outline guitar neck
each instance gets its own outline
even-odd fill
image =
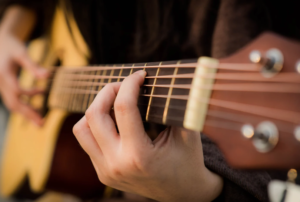
[[[231,165],[240,168],[299,168],[300,163],[294,159],[299,159],[299,152],[300,116],[299,98],[300,92],[299,85],[300,81],[299,58],[300,44],[280,37],[270,33],[265,33],[240,51],[219,61],[211,58],[202,57],[197,60],[123,65],[90,67],[75,69],[61,69],[56,72],[48,101],[51,108],[62,108],[71,112],[85,112],[96,96],[106,83],[121,81],[126,77],[136,71],[143,69],[147,71],[145,82],[141,89],[138,104],[143,120],[162,124],[180,126],[195,131],[200,131],[209,136],[220,148]]]
[[[139,70],[145,70],[147,74],[144,84],[141,89],[138,104],[141,114],[143,120],[163,124],[180,126],[184,126],[184,121],[186,114],[191,87],[195,71],[197,64],[197,60],[185,60],[183,61],[153,62],[149,63],[98,66],[75,69],[61,69],[56,72],[52,86],[48,103],[51,108],[62,108],[70,112],[84,113],[90,105],[98,93],[107,83],[120,82],[126,77]]]

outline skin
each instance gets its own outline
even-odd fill
[[[33,109],[21,100],[21,96],[33,96],[42,92],[41,90],[35,89],[22,89],[19,85],[17,78],[17,73],[20,67],[25,69],[32,73],[35,77],[40,79],[48,77],[48,72],[37,65],[29,58],[24,41],[26,41],[35,23],[35,14],[29,10],[19,6],[12,6],[6,10],[6,11],[0,25],[0,93],[3,101],[7,108],[11,111],[23,114],[23,115],[31,120],[38,125],[42,125],[43,121],[39,114]]]
[[[221,177],[207,169],[204,164],[202,146],[199,133],[186,130],[182,128],[170,127],[163,131],[153,142],[147,135],[144,129],[141,117],[137,105],[137,101],[140,87],[143,83],[146,71],[138,71],[125,79],[122,83],[114,83],[106,85],[98,94],[94,101],[86,112],[85,116],[74,126],[73,131],[80,144],[90,157],[97,172],[99,180],[103,183],[111,187],[127,192],[133,193],[159,201],[170,201],[174,202],[179,201],[211,201],[217,197],[221,192],[223,185],[223,180]],[[118,125],[119,133],[117,133],[115,125]],[[113,116],[112,107],[114,107],[114,115]]]

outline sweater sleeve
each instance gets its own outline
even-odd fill
[[[223,177],[224,181],[224,185],[223,190],[221,194],[214,202],[230,202],[234,201],[253,202],[268,202],[267,186],[270,181],[275,178],[281,179],[286,174],[283,172],[275,172],[275,171],[271,173],[266,171],[249,171],[237,170],[230,167],[226,162],[221,152],[213,142],[209,138],[204,135],[201,136],[203,147],[204,159],[206,167],[212,171]]]

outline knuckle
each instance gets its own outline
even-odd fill
[[[102,173],[101,175],[99,172],[98,177],[98,179],[104,184],[108,186],[111,186],[112,185],[112,181],[110,177],[109,176]]]
[[[81,127],[79,123],[76,123],[73,127],[73,131],[72,129],[73,133],[73,134],[77,135],[77,133],[78,135],[81,130]]]
[[[124,113],[126,113],[129,109],[129,103],[125,100],[117,99],[114,104],[114,110],[123,114]]]
[[[147,172],[148,167],[149,169],[148,163],[146,159],[147,158],[142,157],[138,154],[136,152],[136,154],[129,157],[126,163],[127,166],[129,170],[132,170],[134,172]]]
[[[103,88],[107,88],[105,89],[109,88],[109,89],[113,88],[113,83],[107,83],[109,84],[105,84]]]
[[[94,119],[95,111],[92,106],[90,107],[89,107],[87,111],[85,113],[86,120],[89,122],[93,120]]]
[[[112,179],[118,179],[123,176],[122,171],[120,168],[120,166],[111,166],[110,169],[110,175]]]

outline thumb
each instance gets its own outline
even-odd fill
[[[16,63],[17,63],[23,68],[27,70],[32,73],[32,74],[38,78],[47,78],[49,75],[49,71],[43,68],[42,68],[32,61],[27,53],[27,51],[25,47],[21,49],[22,50],[15,54],[14,59]]]

